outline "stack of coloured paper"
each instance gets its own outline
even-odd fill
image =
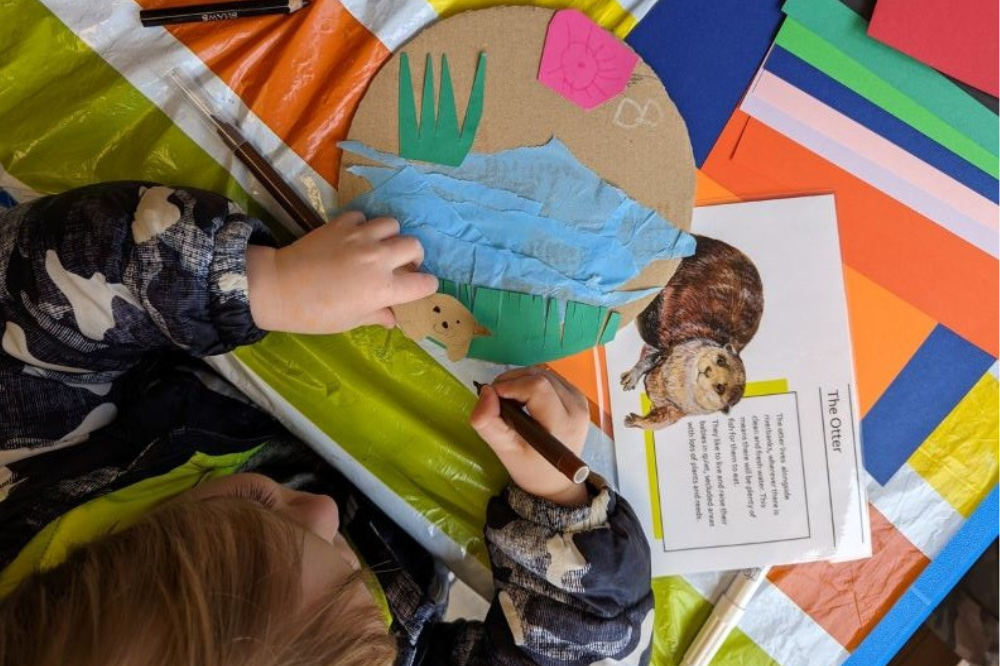
[[[806,665],[823,663],[884,664],[996,534],[998,295],[997,252],[997,116],[992,108],[945,76],[871,38],[859,1],[791,0],[784,5],[785,20],[761,71],[701,167],[716,200],[727,195],[744,200],[834,192],[858,385],[859,413],[871,520],[872,558],[851,563],[798,565],[772,571],[759,602],[797,628],[798,639],[809,625],[809,643],[789,641],[772,622],[745,621],[740,627],[778,663]],[[739,663],[771,663],[764,656]]]
[[[782,9],[787,15],[773,48],[741,105],[741,110],[873,186],[987,254],[998,257],[997,205],[998,201],[998,122],[995,114],[939,72],[867,36],[865,19],[837,0],[787,0]]]

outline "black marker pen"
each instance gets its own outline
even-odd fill
[[[180,6],[147,10],[141,10],[139,15],[142,25],[148,27],[173,24],[205,22],[275,14],[291,14],[309,5],[309,0],[242,0],[242,1]]]

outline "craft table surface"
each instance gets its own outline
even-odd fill
[[[778,0],[552,1],[539,4],[578,7],[630,44],[659,75],[689,127],[698,171],[696,204],[834,192],[836,197],[865,441],[875,554],[869,561],[838,565],[824,563],[777,569],[714,664],[802,666],[885,663],[984,547],[997,536],[997,261],[936,223],[736,108],[784,19]],[[168,0],[25,0],[0,7],[0,206],[102,180],[142,179],[221,191],[264,218],[282,213],[162,78],[172,66],[195,71],[256,144],[319,208],[334,210],[342,141],[369,82],[389,56],[432,21],[459,11],[498,4],[489,0],[319,0],[292,16],[142,30],[138,27],[137,8],[169,5]],[[399,521],[472,579],[485,573],[480,529],[485,500],[504,480],[498,465],[485,458],[463,419],[474,398],[455,379],[397,336],[364,332],[318,339],[277,335],[214,363],[388,506]],[[884,86],[855,92],[839,112],[879,120],[872,130],[904,139],[908,150],[988,197],[998,165],[986,147],[909,102],[899,90]],[[707,613],[724,577],[710,574],[653,580],[658,606],[655,664],[675,664]],[[838,15],[837,30],[855,30],[857,21],[823,0],[803,0],[791,4],[801,21],[778,40],[782,49],[820,70],[850,58],[816,49],[814,10]],[[596,427],[588,451],[609,450],[600,349],[553,364],[588,393]],[[935,134],[915,137],[901,122],[869,110],[885,94]],[[795,85],[818,98],[831,90],[811,74]],[[956,150],[979,164],[980,174],[955,161]],[[402,437],[397,448],[385,453],[386,437]],[[839,104],[849,96],[839,92],[820,101]]]

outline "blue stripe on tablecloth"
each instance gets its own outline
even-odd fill
[[[930,563],[889,611],[841,666],[882,666],[888,663],[992,542],[997,538],[1000,515],[998,511],[998,490],[996,486],[944,548]]]

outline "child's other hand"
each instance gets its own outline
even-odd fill
[[[563,505],[576,506],[587,503],[587,493],[584,485],[573,483],[548,462],[501,419],[499,397],[509,398],[525,405],[529,413],[545,428],[579,456],[587,435],[590,419],[587,401],[583,394],[550,371],[536,366],[513,370],[499,376],[491,386],[484,386],[478,402],[471,415],[471,425],[494,451],[516,484],[529,493]]]
[[[396,323],[390,306],[423,298],[435,292],[438,286],[437,277],[412,270],[423,261],[423,249],[416,238],[399,235],[400,228],[397,221],[389,218],[366,219],[361,212],[346,212],[288,246],[277,250],[260,246],[249,246],[247,253],[247,273],[251,313],[257,326],[265,330],[317,334],[337,333],[363,325],[374,324],[391,327]]]

